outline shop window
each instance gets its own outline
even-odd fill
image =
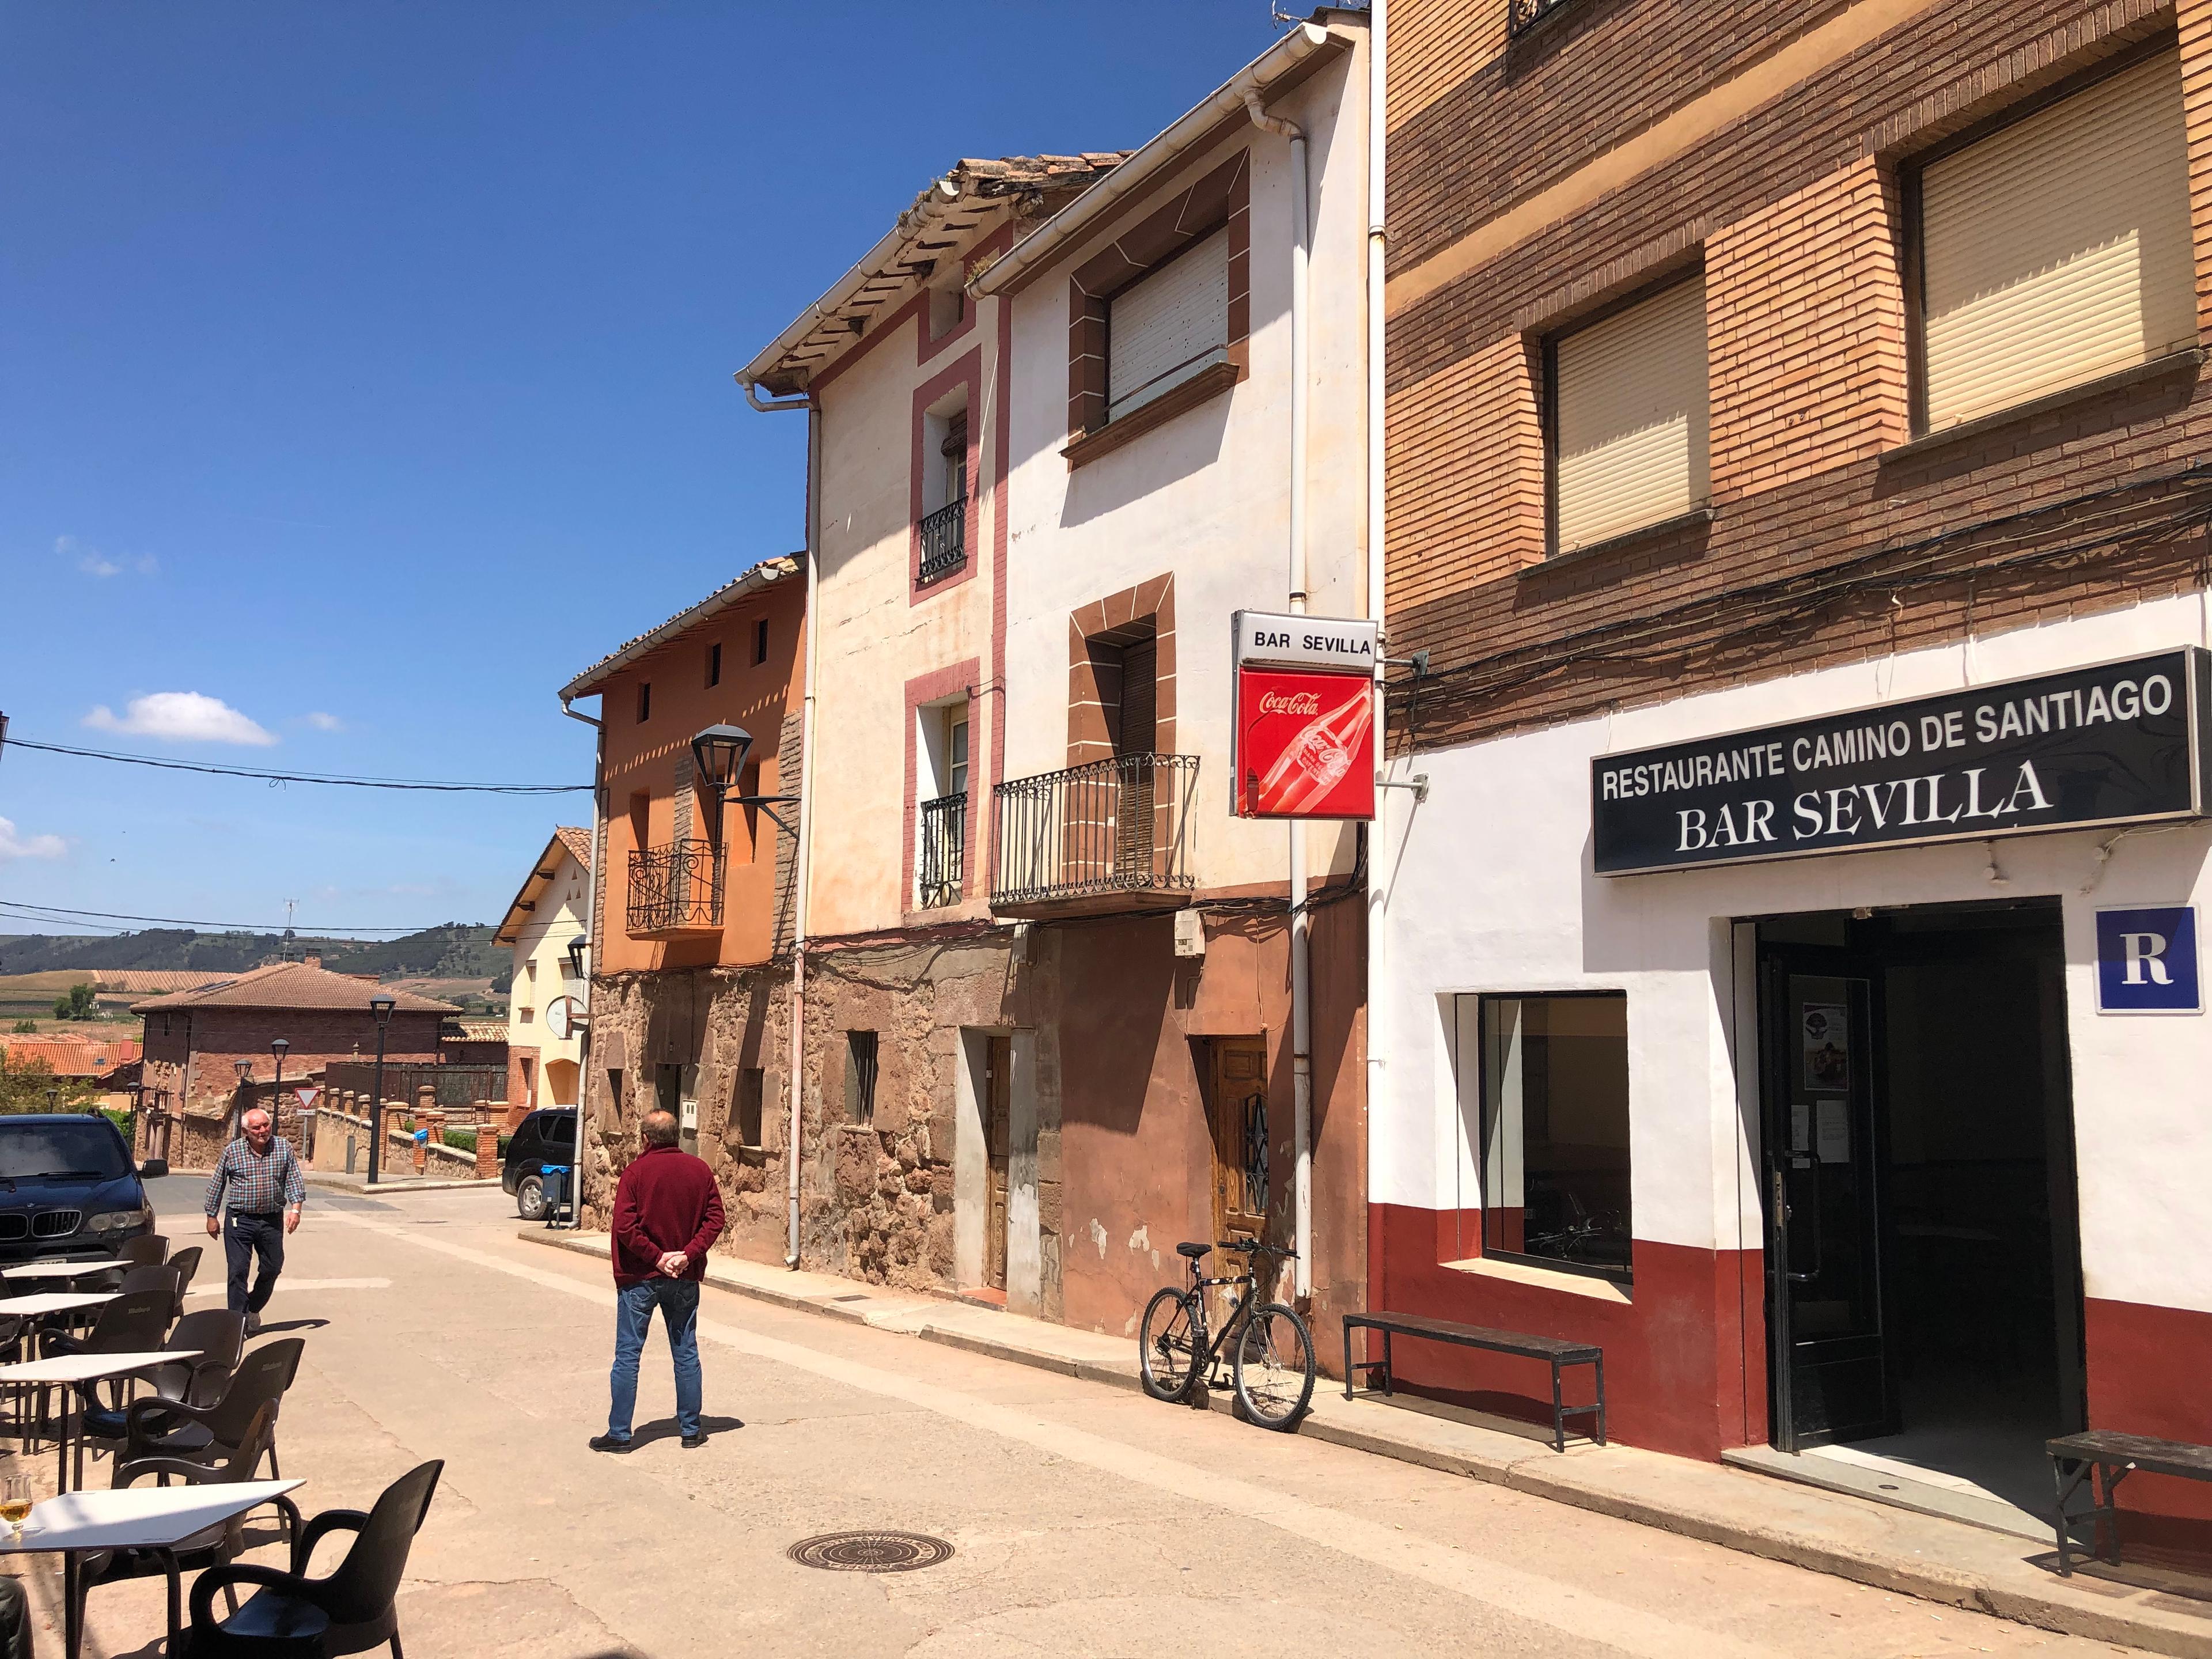
[[[851,1030],[848,1032],[847,1101],[849,1120],[855,1124],[869,1124],[873,1121],[878,1052],[878,1033],[872,1030]]]
[[[1918,173],[1922,430],[1930,433],[2126,369],[2196,344],[2196,294],[2183,87],[2178,52],[2166,51],[1923,165]]]
[[[1484,1255],[1521,1258],[1625,1281],[1630,1278],[1632,1248],[1627,1041],[1625,994],[1601,994],[1481,997],[1480,1040],[1482,1079],[1479,1150]]]
[[[764,1073],[763,1068],[750,1067],[740,1070],[733,1115],[740,1145],[750,1149],[759,1149],[763,1144],[762,1137],[764,1095]]]
[[[1684,517],[1703,507],[1709,498],[1707,364],[1704,280],[1701,276],[1613,312],[1597,321],[1547,342],[1547,380],[1551,394],[1553,552],[1559,555]]]

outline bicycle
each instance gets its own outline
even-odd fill
[[[1295,1259],[1295,1250],[1240,1238],[1212,1245],[1183,1242],[1176,1249],[1188,1261],[1192,1282],[1188,1288],[1162,1287],[1148,1303],[1139,1330],[1140,1382],[1147,1395],[1170,1404],[1191,1400],[1233,1334],[1237,1339],[1231,1358],[1236,1399],[1247,1420],[1275,1431],[1290,1431],[1310,1404],[1316,1373],[1313,1340],[1303,1319],[1289,1306],[1260,1300],[1255,1267],[1224,1278],[1206,1277],[1200,1264],[1213,1249],[1243,1253],[1250,1258]],[[1204,1291],[1217,1285],[1231,1289],[1231,1309],[1218,1334],[1209,1336]],[[1219,1386],[1215,1376],[1206,1386]]]

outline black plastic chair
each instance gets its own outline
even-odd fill
[[[178,1263],[167,1262],[137,1265],[128,1268],[124,1274],[118,1289],[125,1294],[142,1290],[157,1289],[164,1291],[169,1298],[166,1324],[174,1320],[181,1311],[185,1280]]]
[[[277,1407],[294,1379],[306,1343],[297,1337],[266,1343],[246,1355],[217,1400],[207,1406],[159,1398],[135,1401],[126,1411],[124,1457],[128,1462],[147,1457],[179,1458],[203,1463],[228,1458],[239,1446],[260,1405]],[[268,1452],[272,1474],[281,1478],[274,1440],[273,1431]]]
[[[182,1571],[198,1571],[231,1562],[244,1548],[243,1514],[195,1534],[167,1550],[131,1549],[90,1552],[83,1558],[78,1581],[76,1628],[82,1629],[85,1595],[93,1586],[161,1574],[167,1579],[168,1653],[178,1651],[180,1621]],[[237,1484],[250,1480],[273,1435],[274,1407],[265,1404],[254,1418],[244,1442],[225,1464],[212,1466],[168,1459],[146,1459],[118,1464],[111,1484],[118,1489],[148,1476],[179,1479],[191,1485]],[[280,1495],[270,1500],[283,1512],[287,1542],[295,1543],[302,1533],[300,1512],[289,1498]]]
[[[118,1261],[126,1267],[149,1264],[157,1265],[169,1261],[169,1241],[164,1235],[146,1234],[126,1242],[118,1253]]]
[[[388,1642],[394,1659],[404,1659],[394,1602],[414,1538],[428,1512],[443,1463],[434,1460],[414,1469],[386,1489],[370,1512],[341,1510],[319,1513],[294,1535],[291,1572],[234,1560],[204,1571],[191,1590],[191,1659],[241,1659],[270,1650],[260,1644],[285,1640],[312,1626],[313,1613],[328,1619],[324,1650],[332,1656],[362,1653]],[[352,1547],[331,1574],[319,1579],[305,1576],[318,1540],[342,1528],[356,1533]],[[215,1595],[240,1584],[259,1587],[240,1609],[218,1625],[212,1617]]]
[[[177,1251],[167,1258],[168,1264],[179,1269],[181,1277],[180,1297],[188,1291],[203,1261],[204,1246],[194,1245]]]
[[[155,1398],[205,1407],[219,1398],[241,1360],[244,1340],[244,1316],[222,1310],[204,1310],[183,1316],[161,1346],[163,1351],[197,1352],[198,1358],[177,1361],[140,1374]],[[81,1389],[82,1431],[92,1439],[112,1442],[126,1440],[128,1417],[125,1408],[104,1407]]]
[[[166,1287],[124,1292],[102,1307],[88,1333],[83,1338],[51,1330],[42,1335],[40,1346],[42,1358],[64,1355],[142,1352],[159,1350],[170,1323],[171,1295]],[[48,1395],[45,1385],[39,1389],[40,1420],[46,1420]],[[111,1384],[111,1401],[119,1405],[124,1384],[119,1378]],[[88,1390],[82,1397],[96,1404],[96,1395]]]

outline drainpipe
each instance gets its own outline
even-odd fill
[[[1297,124],[1267,113],[1259,90],[1249,86],[1241,90],[1243,105],[1254,125],[1289,140],[1291,173],[1291,432],[1288,576],[1288,608],[1292,614],[1304,614],[1309,596],[1306,510],[1310,228],[1310,197],[1307,133]],[[1310,915],[1308,908],[1307,825],[1294,819],[1288,827],[1294,1107],[1294,1288],[1297,1298],[1310,1298],[1312,1283]]]
[[[818,640],[818,572],[820,538],[821,412],[811,394],[779,401],[762,401],[757,385],[738,374],[750,406],[763,412],[804,410],[808,413],[807,503],[803,689],[799,812],[793,872],[793,929],[787,1091],[787,1238],[784,1265],[794,1271],[800,1266],[801,1194],[800,1161],[805,1051],[805,996],[809,883]]]
[[[1384,303],[1386,273],[1387,0],[1372,0],[1370,6],[1365,354],[1367,617],[1377,623],[1382,641],[1375,664],[1378,775],[1389,767],[1383,658],[1388,653],[1385,536],[1386,319]],[[1386,969],[1387,911],[1396,843],[1389,834],[1395,789],[1380,789],[1368,860],[1365,975],[1367,1109],[1370,1180],[1376,1163],[1377,1125],[1385,1121],[1387,1000],[1390,985]]]
[[[584,1029],[580,1046],[578,1097],[571,1167],[570,1230],[580,1230],[584,1224],[581,1202],[586,1107],[592,1041],[591,1020],[592,988],[598,964],[599,896],[605,850],[603,830],[605,817],[604,781],[605,732],[602,720],[578,713],[563,699],[562,714],[594,728],[596,733],[592,837],[592,855],[587,897],[586,929],[590,938],[588,967],[583,976]],[[373,1103],[373,1133],[381,1133],[380,1102]]]

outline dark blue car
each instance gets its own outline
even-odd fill
[[[0,1116],[0,1265],[11,1265],[55,1255],[86,1259],[118,1254],[125,1243],[153,1230],[155,1216],[141,1180],[167,1174],[166,1162],[155,1158],[137,1166],[122,1136],[108,1119],[101,1115],[32,1114]]]

